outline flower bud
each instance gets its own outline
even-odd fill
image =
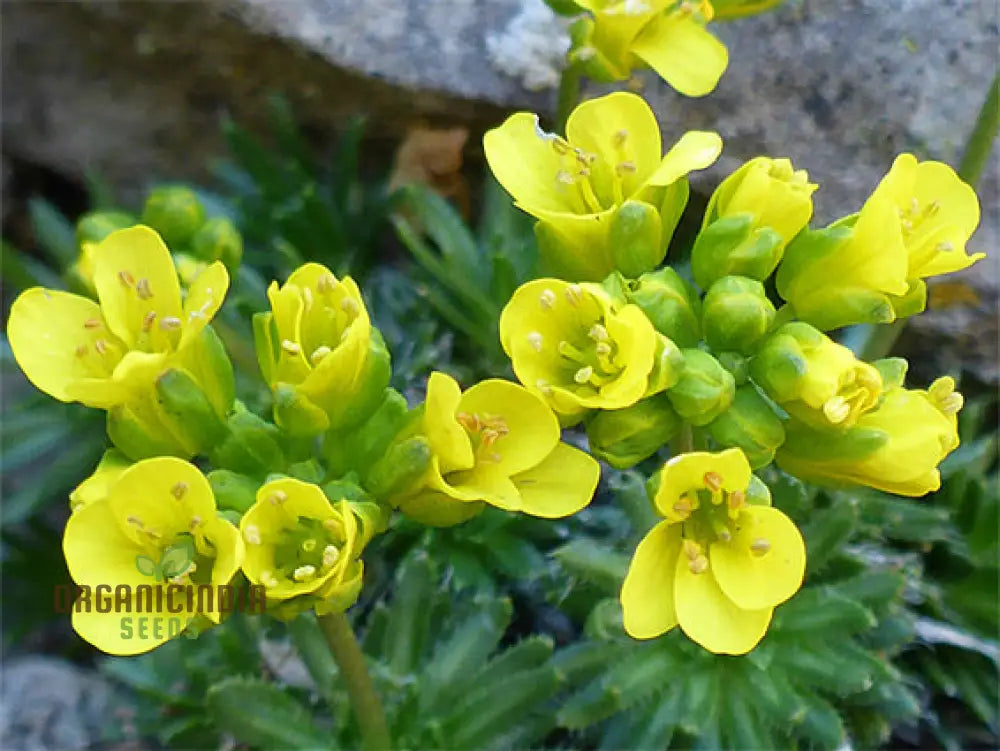
[[[243,242],[242,237],[231,220],[225,217],[216,217],[208,220],[197,230],[191,241],[191,250],[194,256],[206,261],[221,260],[231,273],[239,266],[243,251]]]
[[[776,313],[774,306],[767,298],[763,285],[754,279],[736,276],[726,276],[716,281],[708,291],[703,302],[702,326],[706,343],[715,351],[737,352],[748,355],[753,352],[772,324]]]
[[[194,454],[208,454],[226,435],[225,415],[220,416],[199,383],[188,373],[180,369],[172,368],[162,374],[156,379],[155,388],[165,420],[174,434],[182,437],[183,442],[192,448]]]
[[[231,510],[240,514],[244,513],[254,504],[259,482],[253,478],[225,469],[218,469],[210,472],[206,475],[220,510]]]
[[[673,268],[665,268],[641,275],[636,281],[628,282],[627,291],[628,301],[640,307],[657,331],[668,337],[680,347],[694,347],[701,336],[700,322],[701,312],[701,303],[693,286],[677,274]]]
[[[761,397],[753,385],[748,384],[737,388],[732,406],[708,425],[708,430],[713,439],[724,448],[734,447],[740,448],[747,457],[752,469],[760,469],[773,461],[775,451],[785,440],[785,432],[780,419],[765,399]]]
[[[117,230],[133,226],[139,222],[135,217],[125,212],[117,211],[97,211],[84,214],[76,223],[76,242],[81,246],[85,243],[98,243],[105,239],[108,235]]]
[[[754,215],[745,212],[719,218],[704,227],[695,240],[691,256],[692,274],[696,283],[703,289],[709,288],[715,280],[727,275],[739,275],[762,281],[768,277],[781,259],[784,241],[777,231],[769,227],[755,227]]]
[[[390,446],[383,456],[372,467],[366,475],[365,485],[375,498],[381,500],[405,495],[420,484],[430,465],[432,451],[428,440],[421,435],[403,440]]]
[[[286,460],[279,443],[279,432],[275,426],[263,420],[238,403],[237,408],[227,421],[228,432],[225,438],[209,455],[214,465],[257,478],[264,478],[269,474],[285,466]]]
[[[652,455],[673,438],[684,424],[663,393],[642,400],[631,407],[619,410],[598,412],[585,421],[591,454],[618,469],[628,469]]]
[[[121,404],[108,409],[106,427],[108,436],[114,445],[120,452],[133,461],[159,456],[173,456],[184,458],[191,457],[195,453],[190,447],[185,445],[164,426],[158,416],[146,404],[144,409],[135,404],[129,405]]]
[[[678,382],[665,393],[678,414],[685,420],[695,426],[705,426],[727,409],[733,401],[735,390],[735,383],[732,375],[711,355],[701,350],[692,348],[682,350],[685,362],[685,367]]]
[[[861,414],[874,408],[882,391],[883,385],[879,371],[873,366],[858,360],[849,349],[836,343],[806,323],[792,322],[781,327],[766,340],[751,363],[751,374],[758,386],[791,415],[817,428],[844,428],[852,426]]]
[[[661,220],[656,208],[646,202],[637,200],[627,200],[612,214],[608,237],[608,243],[614,267],[626,277],[636,277],[655,268],[663,259],[666,253],[666,246],[661,236]]]
[[[290,435],[299,437],[314,436],[327,430],[330,425],[328,415],[295,387],[295,386],[285,383],[278,383],[273,390],[273,413],[275,423],[283,430]]]
[[[176,250],[189,243],[205,221],[205,209],[195,193],[190,188],[179,186],[161,186],[151,191],[143,208],[142,223],[151,227],[160,234],[167,246]]]

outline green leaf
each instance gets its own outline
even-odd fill
[[[287,624],[287,628],[292,640],[313,680],[319,693],[331,709],[335,708],[340,695],[336,679],[339,671],[328,644],[316,620],[314,613],[310,611],[300,615]]]
[[[414,671],[422,655],[428,633],[430,610],[428,606],[434,587],[434,567],[426,552],[418,549],[405,558],[397,571],[395,594],[388,611],[384,647],[384,658],[393,672],[402,676]]]
[[[874,627],[877,622],[873,613],[858,602],[842,595],[829,586],[812,586],[800,591],[788,602],[778,608],[772,628],[781,635],[826,636],[857,633]]]
[[[858,519],[858,509],[857,502],[846,496],[841,497],[835,496],[830,507],[823,510],[814,510],[802,527],[802,532],[807,548],[807,574],[822,570],[832,555],[849,539],[853,532]]]
[[[206,705],[211,716],[218,727],[244,743],[265,748],[302,749],[329,748],[330,736],[315,725],[309,710],[288,693],[277,686],[257,679],[242,677],[231,677],[211,686],[206,695]]]
[[[629,562],[628,557],[609,548],[594,540],[580,536],[552,552],[552,556],[572,575],[592,583],[609,594],[617,594],[625,577]]]
[[[76,262],[78,254],[74,227],[53,204],[41,198],[33,197],[28,202],[29,215],[36,242],[57,267],[63,271]]]

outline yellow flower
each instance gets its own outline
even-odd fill
[[[82,506],[107,497],[110,490],[121,476],[132,464],[128,458],[115,449],[110,449],[104,453],[94,472],[71,492],[69,497],[71,506],[74,510]]]
[[[323,265],[308,262],[293,272],[284,285],[273,282],[267,291],[273,311],[255,315],[254,322],[258,359],[264,379],[278,395],[275,417],[279,425],[290,428],[310,417],[319,429],[342,426],[383,391],[388,381],[388,355],[377,332],[372,326],[359,289],[349,276],[340,281]],[[294,396],[286,413],[280,396],[283,387],[290,387]]]
[[[90,590],[89,606],[81,598],[74,609],[72,623],[78,634],[96,647],[111,654],[127,655],[146,652],[175,636],[195,618],[200,616],[218,624],[222,614],[217,594],[218,586],[228,584],[242,563],[244,550],[236,527],[218,516],[209,481],[192,465],[177,458],[162,457],[140,461],[123,472],[104,497],[77,508],[67,522],[62,545],[72,580]],[[213,592],[211,599],[198,592],[206,588]]]
[[[517,289],[502,312],[499,327],[502,346],[512,361],[514,371],[521,383],[538,395],[568,424],[592,409],[618,409],[630,406],[645,396],[660,391],[676,382],[682,363],[680,352],[670,340],[657,333],[642,311],[634,304],[617,306],[600,286],[588,283],[574,284],[555,279],[540,279],[526,283]]]
[[[522,111],[511,116],[500,126],[486,133],[483,140],[487,161],[500,184],[511,194],[521,209],[540,220],[559,241],[541,247],[552,273],[576,280],[600,281],[616,267],[607,237],[617,210],[630,201],[646,205],[654,215],[664,200],[678,200],[680,210],[687,195],[686,174],[712,165],[721,151],[722,141],[715,132],[689,131],[662,157],[661,134],[655,117],[646,103],[635,94],[619,92],[581,103],[571,114],[566,126],[567,140],[541,129],[536,115]],[[662,259],[677,219],[662,215],[656,257],[650,257],[650,268]]]
[[[936,161],[919,162],[912,154],[905,153],[898,156],[875,192],[887,195],[895,206],[902,229],[903,240],[908,256],[907,278],[912,280],[962,270],[986,256],[982,253],[967,255],[965,245],[978,225],[980,217],[979,202],[974,190],[960,178],[950,166]]]
[[[243,569],[249,582],[265,586],[269,614],[288,619],[307,609],[315,609],[317,613],[342,612],[355,602],[361,589],[363,565],[358,557],[371,532],[360,525],[347,499],[332,503],[318,486],[290,478],[272,480],[259,489],[256,502],[240,520],[240,532],[246,544],[246,553]]]
[[[571,62],[579,64],[587,74],[598,80],[611,81],[628,79],[634,68],[648,66],[678,91],[688,96],[704,96],[714,89],[728,64],[727,48],[704,28],[712,20],[714,12],[711,2],[704,0],[573,0],[591,13],[591,17],[579,20],[571,31],[573,45],[570,54]]]
[[[834,435],[793,423],[787,425],[787,441],[777,453],[776,461],[782,469],[808,481],[839,484],[858,484],[905,496],[918,497],[940,488],[939,463],[959,445],[956,416],[963,404],[962,395],[954,390],[954,379],[942,376],[927,390],[890,389],[876,410],[860,415],[854,428]]]
[[[635,639],[658,637],[678,624],[687,636],[711,652],[742,655],[755,647],[767,630],[774,608],[791,597],[802,585],[805,563],[805,544],[793,521],[772,506],[765,487],[753,478],[746,458],[738,448],[718,453],[695,452],[677,456],[664,465],[654,503],[664,517],[638,545],[621,590],[625,629]]]
[[[429,380],[422,427],[433,453],[429,469],[419,489],[393,501],[404,513],[426,523],[436,525],[455,524],[479,513],[485,503],[507,510],[548,518],[559,518],[573,514],[589,504],[599,480],[599,463],[582,451],[561,442],[558,421],[542,400],[516,383],[494,379],[483,381],[462,392],[458,383],[445,373],[433,372]]]
[[[851,350],[835,342],[808,324],[800,322],[791,322],[781,327],[767,338],[751,362],[751,373],[756,384],[791,415],[817,428],[848,428],[856,423],[860,415],[875,408],[883,389],[883,382],[878,370],[870,364],[857,360]]]
[[[776,275],[778,292],[791,306],[797,318],[825,331],[856,323],[888,323],[895,319],[893,298],[905,295],[909,288],[907,280],[908,258],[897,210],[887,192],[877,190],[869,198],[856,218],[836,223],[823,230],[802,232],[786,249]]]
[[[113,232],[93,250],[93,280],[100,303],[78,295],[36,287],[23,292],[13,303],[8,324],[8,335],[15,358],[29,380],[42,391],[63,402],[78,401],[89,406],[107,409],[128,401],[135,391],[148,391],[150,373],[162,372],[177,354],[192,346],[222,303],[230,280],[223,264],[215,262],[196,279],[183,302],[171,256],[159,236],[148,227],[138,226]]]

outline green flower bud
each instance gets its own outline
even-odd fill
[[[784,442],[785,433],[781,420],[768,403],[758,392],[753,385],[748,384],[737,389],[732,406],[708,425],[708,430],[713,439],[724,448],[735,447],[740,448],[747,457],[753,469],[761,468],[772,462],[776,451]]]
[[[596,25],[593,19],[588,16],[581,16],[571,24],[569,29],[571,45],[568,55],[569,63],[577,67],[589,78],[595,81],[607,83],[622,80],[622,75],[605,55],[594,45],[594,33]]]
[[[225,469],[219,469],[209,472],[206,476],[210,484],[219,509],[235,511],[241,514],[250,508],[256,501],[256,494],[260,484],[257,480]]]
[[[733,375],[735,383],[737,387],[744,385],[749,378],[749,360],[740,353],[732,352],[715,352],[714,355],[721,365]]]
[[[148,403],[116,406],[107,412],[106,428],[108,436],[118,450],[133,461],[159,456],[175,456],[186,459],[191,457],[194,451],[182,444],[163,424],[160,418]]]
[[[275,423],[283,430],[290,435],[300,437],[317,435],[327,430],[330,424],[327,414],[294,386],[286,383],[279,383],[273,390],[274,402],[273,413]]]
[[[410,435],[404,431],[406,427],[416,421],[416,415],[410,412],[405,399],[399,392],[390,388],[383,391],[380,404],[371,416],[361,425],[345,431],[331,431],[324,439],[323,455],[330,473],[335,476],[354,470],[363,478],[375,462],[384,455],[387,446],[393,441]]]
[[[161,186],[150,192],[143,209],[142,222],[157,231],[169,247],[176,250],[190,242],[205,221],[205,209],[195,193],[189,188],[182,186]]]
[[[188,373],[180,369],[170,368],[156,379],[155,388],[164,417],[172,433],[180,437],[183,443],[191,448],[194,454],[207,454],[224,439],[227,431],[224,421],[224,415],[220,416],[200,384]]]
[[[753,279],[737,276],[726,276],[713,283],[704,298],[702,312],[702,326],[705,342],[715,351],[738,352],[745,355],[751,354],[772,325],[776,312],[774,306],[768,299],[761,283]]]
[[[703,289],[707,289],[719,278],[729,275],[739,275],[762,281],[766,279],[776,267],[781,259],[784,246],[781,234],[769,227],[756,227],[754,214],[741,213],[720,218],[703,228],[695,240],[691,257],[692,274],[696,283]]]
[[[626,277],[635,277],[656,267],[663,259],[666,253],[666,246],[662,241],[660,216],[656,209],[646,202],[635,200],[626,200],[612,215],[608,238],[608,243],[615,268]]]
[[[881,376],[875,367],[857,360],[849,349],[836,343],[807,323],[793,322],[782,326],[766,339],[751,363],[751,376],[768,396],[789,413],[806,423],[819,428],[847,428],[854,424],[859,416],[875,407],[883,388]]]
[[[903,387],[908,367],[908,363],[904,358],[894,357],[877,360],[870,364],[877,369],[883,381],[883,392],[889,391],[890,389]]]
[[[628,283],[628,300],[639,307],[657,330],[681,347],[694,347],[701,336],[700,320],[701,314],[701,304],[693,286],[678,275],[674,269],[668,267],[641,275],[637,280]]]
[[[237,402],[235,410],[227,422],[228,432],[225,438],[210,454],[211,462],[220,467],[230,469],[238,473],[262,479],[271,473],[286,466],[286,459],[279,443],[280,434],[277,428],[246,409],[243,405]]]
[[[659,393],[673,386],[679,379],[684,368],[684,358],[678,346],[669,338],[657,333],[656,346],[654,353],[654,363],[647,382],[646,396]]]
[[[618,469],[627,469],[652,455],[673,438],[682,427],[683,422],[672,407],[668,398],[663,393],[643,400],[628,408],[617,410],[596,412],[587,420],[586,425],[591,454]]]
[[[196,232],[191,241],[191,250],[194,256],[205,261],[221,260],[231,272],[237,269],[241,261],[243,250],[243,242],[242,237],[232,222],[227,217],[216,217],[206,221]]]
[[[728,408],[733,400],[735,392],[735,382],[733,376],[711,355],[699,349],[682,349],[685,362],[684,370],[678,382],[666,392],[676,412],[685,420],[695,426],[707,425]]]
[[[98,211],[85,214],[76,223],[76,240],[79,245],[86,243],[98,243],[105,239],[111,232],[133,226],[138,223],[135,217],[128,213],[117,211]]]
[[[373,466],[367,475],[365,485],[376,499],[385,500],[403,495],[412,488],[419,485],[429,467],[433,453],[427,439],[422,436],[416,436],[393,444]]]

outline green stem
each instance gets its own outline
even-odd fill
[[[694,450],[694,445],[693,430],[691,425],[685,422],[680,432],[671,442],[670,446],[672,455],[677,456],[684,453],[688,453]]]
[[[391,748],[391,741],[381,701],[374,689],[363,654],[345,613],[331,613],[317,618],[318,622],[346,684],[352,707],[361,731],[363,748],[367,751],[385,751]]]
[[[555,132],[565,135],[565,129],[568,117],[579,101],[580,95],[581,75],[577,65],[570,64],[563,70],[558,92],[557,111]]]
[[[964,154],[958,169],[958,175],[973,187],[977,185],[987,162],[1000,125],[1000,71],[999,69],[992,82],[974,127],[967,142]]]

